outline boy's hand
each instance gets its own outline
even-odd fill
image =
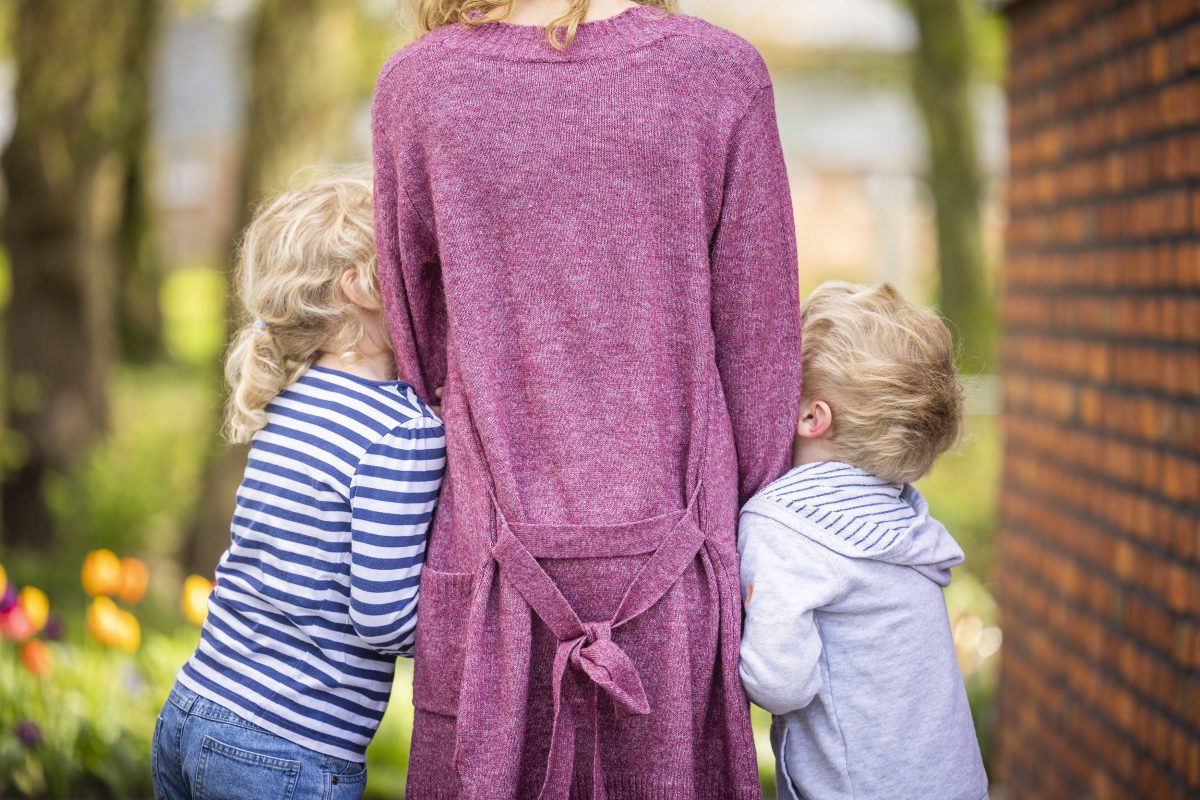
[[[444,387],[436,387],[435,392],[437,401],[435,404],[431,404],[430,407],[439,418],[441,417],[441,403]]]

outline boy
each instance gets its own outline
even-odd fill
[[[911,485],[957,440],[962,419],[962,398],[950,335],[937,315],[908,303],[891,285],[869,287],[831,281],[817,288],[803,307],[804,387],[792,471],[751,499],[741,514],[739,538],[745,621],[740,673],[750,699],[774,714],[771,739],[777,757],[779,797],[797,800],[980,800],[987,797],[987,782],[956,657],[942,591],[964,554]]]

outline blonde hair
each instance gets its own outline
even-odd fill
[[[379,298],[375,253],[371,177],[366,170],[353,169],[317,177],[301,187],[287,190],[263,206],[247,229],[242,240],[236,278],[239,297],[248,319],[235,336],[224,365],[229,388],[225,433],[232,442],[245,443],[267,423],[266,405],[297,379],[324,352],[353,352],[365,334],[361,318],[340,287],[343,276],[350,269],[357,270],[358,289],[364,297]]]
[[[418,27],[421,32],[428,32],[447,25],[458,23],[473,25],[504,20],[512,13],[515,0],[419,0],[418,11]],[[557,49],[565,49],[573,40],[589,9],[590,0],[569,0],[569,8],[547,26],[547,38],[550,44]],[[676,10],[678,0],[634,0],[641,5],[656,7],[672,13]]]
[[[929,471],[937,457],[958,442],[963,416],[963,392],[956,373],[954,345],[947,327],[936,313],[908,302],[891,284],[866,286],[834,281],[821,284],[803,305],[803,360],[805,400],[824,400],[833,412],[831,444],[839,460],[856,465],[889,482],[913,482]]]

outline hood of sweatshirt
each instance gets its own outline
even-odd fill
[[[767,487],[744,507],[743,513],[755,513],[775,519],[798,533],[844,556],[909,566],[944,588],[950,583],[950,568],[963,563],[963,552],[944,526],[930,515],[926,501],[912,485],[886,482],[858,467],[838,462],[815,462],[797,467]]]

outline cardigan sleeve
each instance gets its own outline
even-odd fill
[[[372,136],[374,171],[377,260],[381,292],[397,362],[398,375],[412,386],[425,403],[437,403],[433,392],[446,382],[446,312],[442,286],[442,274],[434,226],[411,200],[415,184],[427,183],[416,147],[410,142],[407,127],[399,117],[400,103],[389,95],[386,82],[381,79],[372,108]]]
[[[712,316],[718,366],[732,424],[739,474],[739,496],[742,503],[785,471],[790,461],[801,387],[800,329],[795,231],[790,192],[777,125],[772,88],[768,85],[760,90],[735,129],[729,151],[721,215],[711,244]]]

